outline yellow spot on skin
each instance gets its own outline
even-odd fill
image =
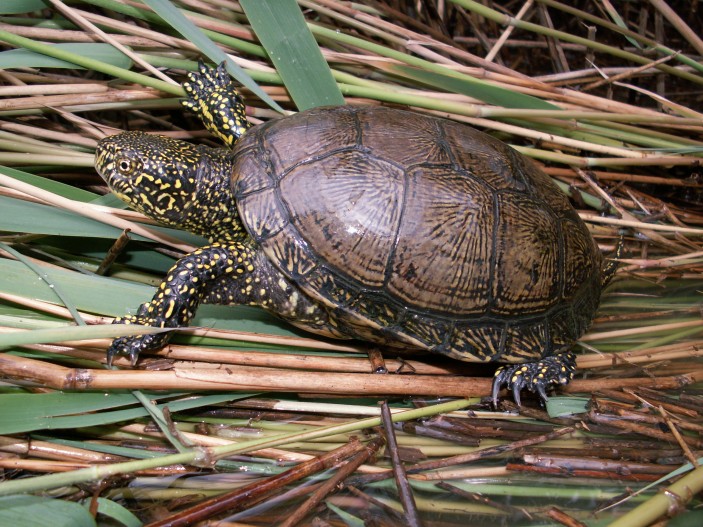
[[[168,306],[167,310],[164,314],[165,318],[167,319],[171,317],[173,313],[175,306],[174,300],[170,300]]]

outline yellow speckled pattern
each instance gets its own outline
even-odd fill
[[[218,241],[241,240],[245,237],[236,207],[232,201],[228,174],[231,168],[232,154],[225,150],[196,146],[186,142],[135,131],[112,136],[100,141],[96,154],[96,168],[115,194],[135,209],[168,225],[190,231]]]
[[[240,94],[232,85],[223,62],[216,68],[210,68],[200,62],[198,73],[192,73],[188,75],[188,81],[183,83],[183,87],[188,97],[182,101],[183,106],[199,116],[208,130],[223,141],[227,146],[232,147],[235,143],[246,131],[249,127],[244,104]]]

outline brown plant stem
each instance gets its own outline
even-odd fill
[[[351,456],[346,463],[339,468],[335,474],[317,488],[309,498],[284,521],[280,525],[280,527],[292,527],[300,523],[311,510],[315,507],[341,483],[359,467],[375,454],[384,443],[384,439],[376,438],[367,444],[365,449]]]
[[[364,450],[367,446],[357,441],[352,441],[332,451],[302,463],[278,475],[248,484],[229,493],[212,498],[193,506],[167,518],[150,523],[145,527],[185,527],[224,512],[234,512],[258,503],[280,490],[286,485],[315,473],[328,469],[338,464],[343,460]]]
[[[303,393],[401,395],[419,394],[464,397],[476,397],[489,395],[492,379],[484,378],[419,375],[387,375],[307,372],[262,368],[240,367],[229,369],[197,369],[177,368],[170,371],[124,371],[71,368],[19,356],[1,355],[0,360],[0,372],[2,378],[35,382],[43,386],[61,390],[128,389],[233,391],[270,391]],[[673,377],[654,378],[600,379],[576,380],[561,389],[566,392],[591,392],[608,388],[640,387],[645,386],[666,389],[679,388],[703,378],[703,370],[694,370],[687,374]]]
[[[388,452],[390,456],[392,464],[392,469],[405,515],[405,520],[410,527],[421,527],[422,525],[412,491],[399,453],[389,407],[386,400],[381,403],[381,418],[388,446]]]

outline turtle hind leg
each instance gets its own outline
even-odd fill
[[[221,139],[227,146],[232,147],[250,126],[246,116],[245,106],[241,96],[227,72],[224,61],[216,69],[200,62],[198,71],[189,73],[187,81],[182,84],[188,98],[181,100],[184,107],[196,114],[211,133]]]
[[[568,351],[549,356],[534,362],[501,366],[496,372],[493,380],[492,391],[492,400],[494,407],[497,406],[498,394],[503,386],[512,391],[516,405],[521,406],[520,393],[523,388],[538,394],[543,403],[548,399],[547,390],[553,385],[557,386],[567,384],[572,380],[576,365],[576,357],[572,352]]]

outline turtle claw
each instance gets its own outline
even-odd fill
[[[131,366],[135,368],[140,351],[133,346],[131,350],[125,352],[125,347],[123,342],[125,338],[118,338],[112,343],[107,352],[107,365],[110,369],[112,367],[114,358],[121,355],[129,356]]]
[[[521,405],[521,400],[520,393],[522,386],[520,386],[516,383],[513,387],[512,394],[513,394],[513,398],[518,407],[522,406]],[[497,401],[493,402],[494,406],[496,406],[497,405]]]
[[[497,408],[498,394],[503,386],[512,391],[514,401],[519,407],[521,404],[520,393],[524,388],[539,395],[540,400],[543,404],[548,400],[547,389],[553,386],[568,384],[572,379],[576,366],[575,355],[569,351],[544,358],[536,362],[502,366],[496,371],[493,382],[491,398],[493,406]]]
[[[138,358],[141,352],[157,350],[163,347],[169,340],[171,332],[151,334],[116,338],[107,350],[107,362],[108,366],[112,366],[113,359],[117,356],[128,356],[132,367],[136,366]]]
[[[107,351],[107,366],[111,367],[115,357],[120,356],[128,356],[132,367],[136,366],[137,361],[141,352],[157,350],[167,344],[173,332],[164,332],[160,333],[119,337],[114,339]],[[120,318],[116,318],[112,324],[136,324],[153,327],[165,327],[156,318],[146,318],[138,315]]]

